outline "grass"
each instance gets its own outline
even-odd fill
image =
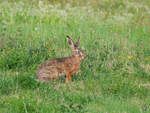
[[[41,1],[28,0],[20,1],[0,0],[0,101],[0,113],[80,113],[150,113],[150,45],[150,22],[149,18],[150,12],[150,2],[147,0],[140,1],[136,0],[115,0],[107,1],[107,0],[73,1],[72,0],[63,2],[58,0],[54,1],[45,0]],[[60,78],[56,81],[51,81],[43,83],[38,81],[35,76],[35,70],[38,64],[49,58],[63,57],[71,55],[71,51],[68,46],[65,37],[67,35],[71,35],[75,41],[80,35],[80,48],[84,49],[86,55],[86,59],[81,64],[79,71],[72,76],[72,82],[66,84],[64,81],[64,77]]]

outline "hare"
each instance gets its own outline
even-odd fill
[[[85,53],[84,55],[83,51],[78,48],[78,44],[80,39],[79,37],[78,40],[74,43],[72,39],[68,36],[66,36],[68,43],[69,46],[72,50],[72,55],[67,57],[60,58],[56,58],[47,60],[38,66],[36,70],[36,75],[39,80],[43,81],[52,80],[50,79],[55,79],[60,76],[63,75],[65,75],[66,76],[65,81],[68,82],[71,80],[71,74],[75,73],[80,66],[80,62],[85,58]]]

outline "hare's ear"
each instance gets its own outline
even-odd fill
[[[79,37],[75,44],[75,47],[78,47],[79,42],[80,38],[81,37]]]
[[[74,43],[73,40],[69,37],[71,36],[66,36],[69,46],[73,49],[74,49],[75,45],[74,47]]]

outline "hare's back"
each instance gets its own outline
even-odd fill
[[[53,60],[47,60],[39,65],[36,70],[37,71],[44,69],[48,69],[49,71],[50,68],[54,68],[56,64],[56,61],[52,59]]]

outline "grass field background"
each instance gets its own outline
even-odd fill
[[[77,1],[71,0],[40,0],[21,0],[0,0],[0,113],[150,113],[150,0],[81,0]],[[51,81],[43,83],[38,81],[35,76],[35,70],[38,64],[49,58],[63,57],[71,55],[71,51],[66,40],[66,35],[70,35],[75,41],[80,35],[80,47],[86,52],[86,59],[81,63],[81,67],[76,74],[72,75],[72,82],[66,84],[63,77],[58,79],[57,81]]]

